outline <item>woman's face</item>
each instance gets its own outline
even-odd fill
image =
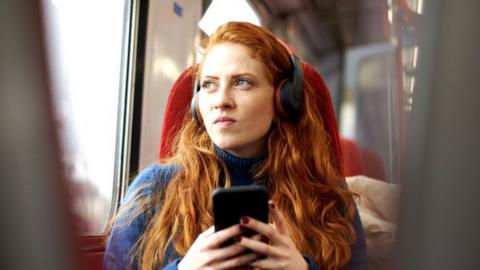
[[[274,92],[274,86],[267,75],[267,71],[263,63],[251,57],[248,48],[242,45],[231,43],[221,43],[211,48],[204,61],[201,72],[200,84],[201,88],[198,99],[200,112],[208,134],[216,145],[233,154],[242,157],[253,157],[263,152],[266,146],[266,136],[272,123],[274,112],[273,98]]]

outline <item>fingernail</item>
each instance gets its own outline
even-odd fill
[[[236,242],[240,242],[242,238],[242,236],[238,235],[234,237],[235,241]]]
[[[247,224],[249,222],[249,218],[245,216],[244,215],[241,219],[241,221],[243,224]]]
[[[240,232],[244,232],[246,229],[244,226],[240,225],[239,230]]]
[[[274,209],[275,207],[274,203],[272,201],[269,205],[271,209]]]

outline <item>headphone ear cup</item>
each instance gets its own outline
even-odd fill
[[[290,80],[286,80],[283,84],[279,92],[280,96],[280,103],[284,112],[289,119],[294,120],[298,118],[300,110],[301,107],[303,102],[302,102],[301,98],[299,99],[295,94],[295,87],[294,83]]]
[[[288,117],[288,115],[285,109],[284,105],[282,101],[282,92],[286,91],[285,90],[285,84],[288,83],[288,80],[285,80],[281,82],[274,93],[274,104],[276,109],[280,116],[284,117]]]
[[[199,124],[200,124],[198,108],[197,105],[198,93],[195,93],[192,98],[191,105],[191,111],[193,119]]]
[[[191,111],[192,117],[195,121],[197,124],[201,125],[202,119],[201,120],[201,115],[198,106],[198,101],[197,101],[199,96],[198,93],[200,89],[199,82],[198,78],[195,78],[193,88],[193,94],[191,102]]]

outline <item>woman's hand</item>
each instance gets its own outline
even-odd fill
[[[239,255],[247,249],[237,243],[224,247],[220,247],[222,243],[231,238],[237,237],[236,240],[245,229],[240,225],[234,225],[226,229],[214,233],[214,228],[213,226],[200,234],[190,248],[185,256],[180,262],[178,266],[178,270],[215,269],[222,269],[239,268],[240,266],[244,266],[258,258],[258,254],[250,253]]]
[[[283,216],[275,206],[273,202],[269,200],[270,214],[274,223],[269,225],[249,217],[242,217],[241,221],[241,225],[245,227],[253,230],[262,235],[270,240],[270,244],[265,243],[254,239],[250,239],[242,236],[241,239],[238,243],[245,248],[252,250],[256,253],[262,254],[266,257],[248,264],[254,268],[269,269],[296,270],[308,269],[308,265],[304,258],[297,249],[293,241],[290,237],[286,226],[286,222]]]

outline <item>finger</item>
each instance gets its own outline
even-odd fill
[[[261,234],[255,234],[255,235],[248,237],[251,239],[256,240],[260,240],[262,236]]]
[[[249,266],[253,267],[256,269],[277,269],[279,265],[279,261],[278,259],[270,258],[266,258],[264,259],[256,260],[249,263]]]
[[[214,226],[209,227],[207,230],[206,230],[202,232],[199,236],[199,238],[205,238],[214,233]]]
[[[247,268],[251,268],[246,266],[248,265],[248,264],[253,262],[261,257],[261,255],[256,253],[250,252],[249,253],[238,256],[219,262],[215,263],[211,265],[213,269],[238,269],[243,267]]]
[[[246,248],[238,244],[233,244],[226,247],[213,250],[209,252],[209,258],[206,263],[209,263],[217,261],[224,261],[225,259],[233,257],[240,254],[245,251],[246,251]]]
[[[269,245],[261,241],[250,239],[245,237],[241,237],[239,242],[237,243],[239,244],[245,248],[253,251],[254,252],[268,256],[273,256],[273,257],[281,255],[279,249],[271,245]]]
[[[245,216],[241,218],[241,225],[245,227],[253,230],[262,235],[263,235],[272,241],[278,240],[279,241],[280,240],[280,236],[273,226],[264,223],[259,221],[253,218]]]
[[[244,231],[244,227],[243,227],[238,224],[237,224],[228,228],[221,230],[210,235],[206,238],[207,242],[205,246],[205,248],[212,248],[220,246],[222,243],[231,238],[242,233]]]
[[[268,203],[273,222],[276,228],[279,232],[281,234],[287,234],[288,232],[285,219],[282,214],[276,206],[274,202],[271,199]]]
[[[260,234],[256,234],[252,236],[251,235],[250,239],[260,241],[267,244],[269,243],[269,239],[267,237]]]

